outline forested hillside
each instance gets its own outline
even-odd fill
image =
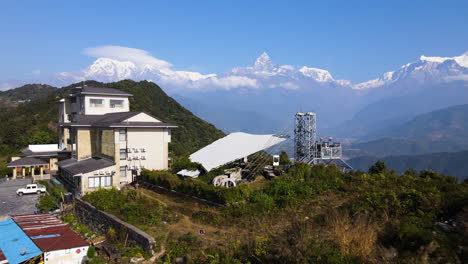
[[[15,101],[32,100],[46,97],[51,94],[56,93],[57,88],[49,85],[43,84],[28,84],[23,86],[13,89],[5,91],[0,91],[0,96],[8,98],[11,100]]]
[[[28,85],[15,89],[0,93],[0,98],[8,98],[8,100],[31,100],[20,104],[3,109],[0,113],[0,121],[3,127],[0,131],[0,156],[11,155],[30,144],[56,143],[57,135],[55,124],[58,120],[58,99],[70,92],[72,87],[88,84],[98,87],[110,87],[124,90],[134,95],[131,99],[131,110],[143,110],[167,122],[175,124],[179,127],[173,130],[172,136],[171,151],[174,156],[180,156],[187,155],[223,136],[222,132],[212,125],[197,117],[163,92],[161,88],[155,84],[147,81],[136,82],[128,80],[112,83],[101,83],[92,81],[71,85],[60,89],[45,85]]]
[[[361,142],[353,144],[346,152],[347,157],[370,156],[375,156],[379,157],[393,155],[418,154],[441,152],[450,152],[468,150],[468,105],[466,104],[446,108],[419,115],[407,122],[389,127],[378,127],[372,132],[361,139]]]
[[[396,155],[378,158],[374,156],[364,156],[351,159],[347,161],[353,168],[365,171],[367,171],[370,166],[379,160],[383,161],[390,168],[394,169],[397,173],[401,173],[408,169],[421,170],[434,170],[445,174],[454,176],[462,180],[468,178],[468,151],[461,151],[457,152],[447,152],[433,153],[418,155]]]

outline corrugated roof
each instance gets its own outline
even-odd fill
[[[47,162],[36,158],[30,157],[22,157],[22,158],[15,160],[7,164],[7,167],[25,167],[34,166],[45,165],[49,164]]]
[[[69,249],[89,246],[89,243],[87,242],[72,230],[71,230],[69,226],[50,214],[32,214],[30,215],[21,215],[13,216],[13,219],[16,223],[31,239],[43,252],[46,252],[64,249]]]
[[[274,135],[257,135],[239,132],[232,133],[220,139],[205,147],[190,155],[191,161],[201,163],[205,169],[209,171],[228,163],[248,156],[259,151],[266,149],[281,142],[286,140],[287,138]]]
[[[42,254],[41,250],[37,246],[17,224],[12,219],[8,219],[0,222],[0,248],[3,252],[4,255],[10,264],[18,264]]]
[[[2,250],[1,249],[0,247],[0,263],[4,263],[7,264],[8,262],[5,255],[4,255]]]
[[[106,159],[100,158],[90,158],[83,160],[78,161],[75,159],[69,159],[61,161],[57,163],[62,170],[66,171],[72,175],[76,175],[78,174],[91,172],[113,166],[115,166],[115,163]]]
[[[127,112],[110,113],[102,115],[77,115],[74,121],[70,123],[61,123],[58,125],[65,126],[82,126],[105,127],[175,127],[177,126],[168,123],[162,122],[124,122],[128,119],[139,114],[145,113],[142,111],[131,111]]]
[[[132,94],[128,93],[127,92],[112,88],[102,88],[89,86],[85,86],[80,89],[75,88],[78,92],[76,93],[87,94],[108,95],[127,96],[132,96]]]

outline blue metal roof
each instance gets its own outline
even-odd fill
[[[8,219],[0,222],[0,247],[9,263],[12,264],[17,264],[42,254],[42,252],[34,243],[12,219]]]

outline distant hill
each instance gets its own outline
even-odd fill
[[[13,101],[24,101],[37,99],[46,97],[51,94],[56,93],[57,88],[49,85],[43,84],[28,84],[17,88],[5,91],[0,91],[0,96],[5,97]]]
[[[140,110],[145,111],[162,119],[167,122],[178,125],[178,128],[173,130],[172,136],[171,151],[175,156],[187,155],[223,136],[225,134],[212,125],[199,118],[183,107],[173,99],[165,94],[159,86],[151,82],[146,81],[136,82],[128,80],[111,83],[102,83],[93,81],[83,82],[60,88],[44,85],[27,85],[0,93],[0,98],[11,98],[17,100],[31,100],[29,101],[0,111],[0,121],[2,125],[0,132],[0,156],[10,155],[32,143],[52,143],[57,141],[57,133],[54,125],[58,120],[58,99],[70,92],[72,87],[79,86],[86,84],[101,87],[111,87],[124,90],[135,95],[130,98],[131,104],[131,110]]]
[[[369,167],[379,160],[383,161],[388,167],[394,169],[397,173],[401,173],[410,168],[417,170],[423,170],[427,169],[437,171],[444,174],[454,176],[462,180],[468,178],[468,151],[461,151],[457,152],[444,152],[416,155],[407,155],[389,156],[381,158],[378,158],[374,156],[365,156],[351,159],[347,161],[354,169],[358,169],[363,171],[367,171]]]
[[[354,157],[362,155],[382,156],[408,154],[417,154],[448,151],[458,151],[468,149],[468,104],[464,104],[445,108],[416,116],[413,119],[402,124],[376,130],[362,138],[367,141],[354,144],[349,149],[346,154]]]

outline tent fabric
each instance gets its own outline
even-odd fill
[[[228,163],[248,156],[259,151],[266,149],[286,140],[287,138],[270,134],[266,135],[257,135],[240,132],[232,133],[220,139],[190,155],[191,161],[201,163],[206,170],[209,171]]]
[[[27,260],[35,257],[43,253],[35,244],[15,222],[11,218],[0,222],[0,248],[10,264],[14,264],[21,263]]]
[[[200,175],[200,171],[198,170],[193,170],[195,171],[184,169],[178,172],[177,173],[177,174],[182,176],[185,177],[196,178]]]

